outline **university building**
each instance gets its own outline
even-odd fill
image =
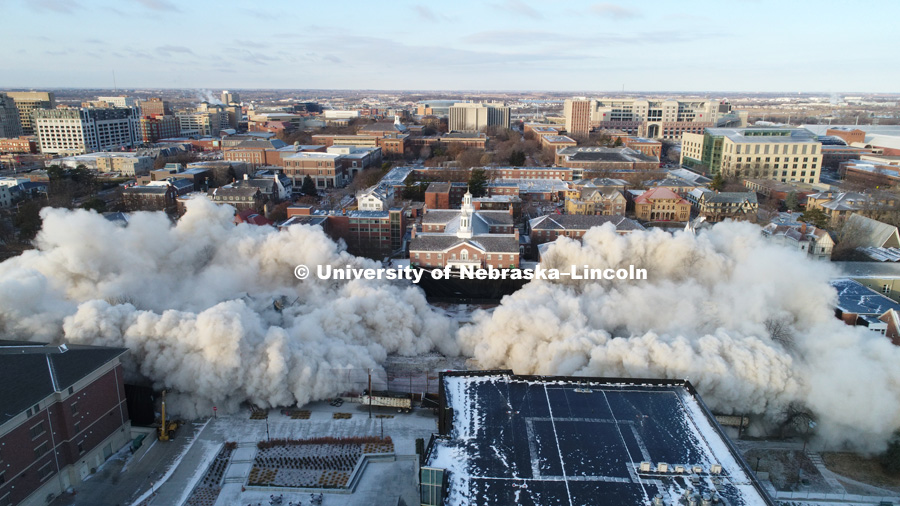
[[[723,126],[741,126],[746,123],[746,115],[732,110],[731,104],[724,100],[673,100],[619,99],[605,98],[589,100],[585,98],[566,100],[564,107],[567,132],[571,135],[585,135],[591,129],[616,129],[625,131],[627,134],[659,139],[678,139],[685,132],[701,133],[704,128]]]
[[[4,386],[0,391],[0,506],[32,506],[45,505],[70,487],[75,488],[97,470],[104,461],[129,441],[131,428],[126,403],[121,357],[128,350],[121,348],[69,345],[54,346],[24,341],[0,341],[0,381]]]
[[[41,154],[74,155],[90,153],[98,151],[112,151],[132,147],[139,142],[139,111],[135,108],[74,108],[49,110],[39,109],[33,111],[34,126]]]
[[[818,183],[822,162],[822,146],[815,135],[805,129],[785,128],[708,128],[702,133],[685,133],[682,139],[681,164],[687,166],[704,166],[710,174],[721,174],[726,177],[761,179],[769,179],[785,182]]]

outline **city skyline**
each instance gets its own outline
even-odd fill
[[[867,19],[865,27],[845,27],[846,9],[836,2],[778,3],[771,1],[695,2],[689,6],[664,2],[585,2],[559,4],[504,0],[483,3],[464,1],[444,9],[429,3],[406,1],[388,8],[357,2],[297,7],[289,2],[268,2],[263,10],[203,1],[186,5],[164,0],[132,0],[127,2],[40,0],[0,0],[0,7],[17,21],[3,35],[7,53],[0,67],[0,88],[99,88],[296,89],[578,91],[638,92],[715,90],[741,92],[889,93],[900,72],[882,64],[891,57],[891,12],[900,8],[887,2],[874,2],[868,12],[884,13]]]

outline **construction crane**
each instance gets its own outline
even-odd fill
[[[177,428],[177,422],[166,422],[166,407],[165,398],[166,390],[162,390],[161,411],[161,422],[159,430],[159,441],[170,441],[172,434]]]

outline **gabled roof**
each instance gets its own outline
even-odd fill
[[[645,230],[642,226],[630,219],[620,216],[575,215],[547,215],[532,219],[529,223],[531,230],[587,230],[593,227],[601,226],[607,223],[611,223],[616,227],[617,231],[640,230]]]
[[[872,219],[863,216],[859,214],[854,214],[849,217],[846,226],[851,228],[853,234],[858,236],[853,239],[859,242],[859,246],[868,247],[891,247],[900,248],[900,235],[897,227]]]
[[[634,199],[635,204],[642,204],[654,200],[679,200],[679,203],[688,204],[685,200],[671,190],[665,187],[657,187],[646,191]]]
[[[512,234],[494,234],[476,235],[469,239],[463,239],[453,235],[438,235],[418,234],[410,241],[409,251],[431,251],[444,252],[464,243],[468,244],[477,249],[486,253],[519,253],[519,241]]]
[[[63,391],[128,351],[122,348],[76,345],[67,345],[67,351],[60,353],[59,347],[36,343],[17,341],[1,341],[0,346],[0,426],[56,391]]]

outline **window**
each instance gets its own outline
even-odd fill
[[[83,442],[78,442],[77,445],[78,454],[81,455],[85,453]]]
[[[42,481],[49,477],[53,472],[50,462],[41,467],[38,471],[39,476]]]
[[[885,294],[890,294],[891,290],[890,284],[884,284],[882,287],[882,293]]]
[[[68,393],[69,395],[73,395],[74,391],[74,387],[71,387],[71,385],[68,389]]]
[[[45,433],[45,431],[43,421],[36,425],[31,428],[30,431],[31,438],[34,439]]]
[[[79,412],[77,403],[73,403],[70,407],[71,413],[73,416],[78,414],[78,412]]]
[[[45,454],[49,451],[49,445],[46,441],[39,445],[38,447],[34,448],[34,457],[35,459],[39,458]]]
[[[76,434],[80,433],[81,431],[80,424],[81,426],[81,421],[78,421],[73,424],[74,432]]]

